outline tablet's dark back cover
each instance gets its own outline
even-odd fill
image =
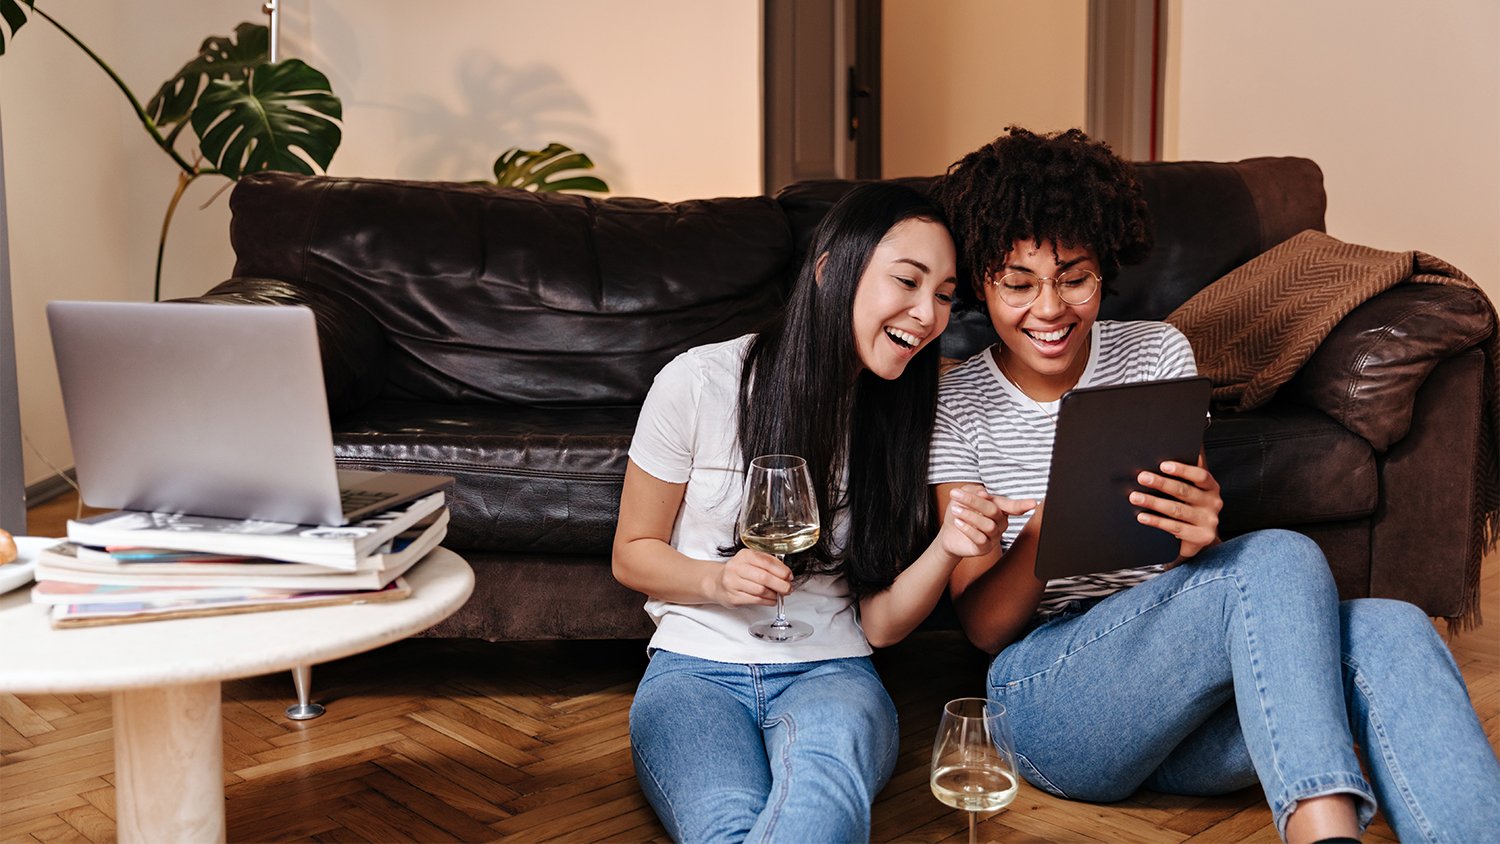
[[[1156,471],[1166,459],[1194,465],[1200,453],[1211,388],[1209,378],[1194,377],[1076,389],[1064,394],[1060,406],[1043,521],[1036,560],[1036,576],[1043,580],[1172,562],[1178,555],[1180,540],[1163,530],[1138,523],[1137,516],[1142,510],[1129,502],[1129,492],[1142,488],[1135,478],[1143,470]]]

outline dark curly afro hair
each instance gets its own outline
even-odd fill
[[[938,197],[948,213],[960,257],[960,275],[970,283],[959,287],[959,298],[970,305],[977,305],[977,293],[986,276],[1001,266],[1007,252],[1018,239],[1093,249],[1099,263],[1107,291],[1120,266],[1141,262],[1153,244],[1148,212],[1132,165],[1116,156],[1106,143],[1092,140],[1078,129],[1044,135],[1011,125],[1002,136],[956,162],[937,186]]]

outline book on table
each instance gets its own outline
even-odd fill
[[[237,586],[134,585],[118,583],[98,584],[49,579],[36,582],[31,591],[31,602],[53,606],[68,604],[114,604],[118,605],[183,601],[203,601],[269,599],[295,594],[286,589]]]
[[[69,522],[68,539],[40,552],[36,564],[32,602],[46,605],[53,627],[70,627],[403,599],[412,591],[403,576],[445,538],[450,517],[441,491],[377,514],[357,524],[340,527],[299,525],[170,514],[121,511]]]
[[[305,563],[345,570],[356,570],[361,560],[429,514],[444,508],[444,493],[440,491],[379,513],[353,525],[339,526],[299,525],[269,521],[213,518],[174,513],[154,513],[139,511],[117,511],[68,522],[68,540],[79,545],[99,547],[125,546],[260,557],[295,563]]]
[[[76,556],[75,568],[105,571],[117,571],[135,574],[221,574],[238,575],[259,574],[279,576],[304,575],[323,575],[340,571],[366,572],[383,570],[399,564],[417,540],[433,532],[444,534],[450,517],[448,510],[443,509],[427,515],[367,556],[360,558],[353,569],[308,563],[299,563],[257,556],[133,546],[115,546],[101,547],[73,544]]]
[[[373,590],[287,592],[279,594],[238,597],[221,597],[190,600],[56,604],[49,608],[51,625],[60,628],[102,625],[166,619],[235,614],[306,607],[381,602],[405,599],[412,592],[404,578],[398,578],[382,588]]]
[[[445,538],[449,517],[446,508],[418,522],[349,570],[303,563],[289,563],[259,558],[146,549],[101,549],[64,542],[44,550],[38,555],[33,601],[53,604],[78,591],[73,587],[99,587],[93,594],[125,597],[127,589],[265,589],[306,591],[317,590],[364,590],[381,588],[405,573]]]

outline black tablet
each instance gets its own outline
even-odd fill
[[[1136,515],[1143,510],[1129,502],[1129,492],[1142,488],[1136,478],[1143,469],[1158,472],[1161,463],[1168,460],[1195,465],[1201,450],[1211,389],[1208,377],[1193,377],[1075,389],[1065,393],[1060,402],[1043,518],[1035,565],[1036,577],[1043,580],[1172,562],[1178,555],[1181,541],[1163,530],[1139,523]]]

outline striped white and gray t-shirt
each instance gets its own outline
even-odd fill
[[[1044,498],[1046,489],[1059,402],[1037,403],[1026,396],[1000,372],[990,347],[943,375],[932,443],[929,476],[930,483],[981,482],[989,492],[1013,498]],[[1192,349],[1184,335],[1164,322],[1097,321],[1092,328],[1089,361],[1076,387],[1084,387],[1191,376],[1197,374]],[[1158,566],[1049,580],[1037,612],[1037,621],[1059,613],[1077,600],[1106,596],[1142,581],[1162,571]],[[1030,516],[1012,517],[1001,540],[1007,549]]]

